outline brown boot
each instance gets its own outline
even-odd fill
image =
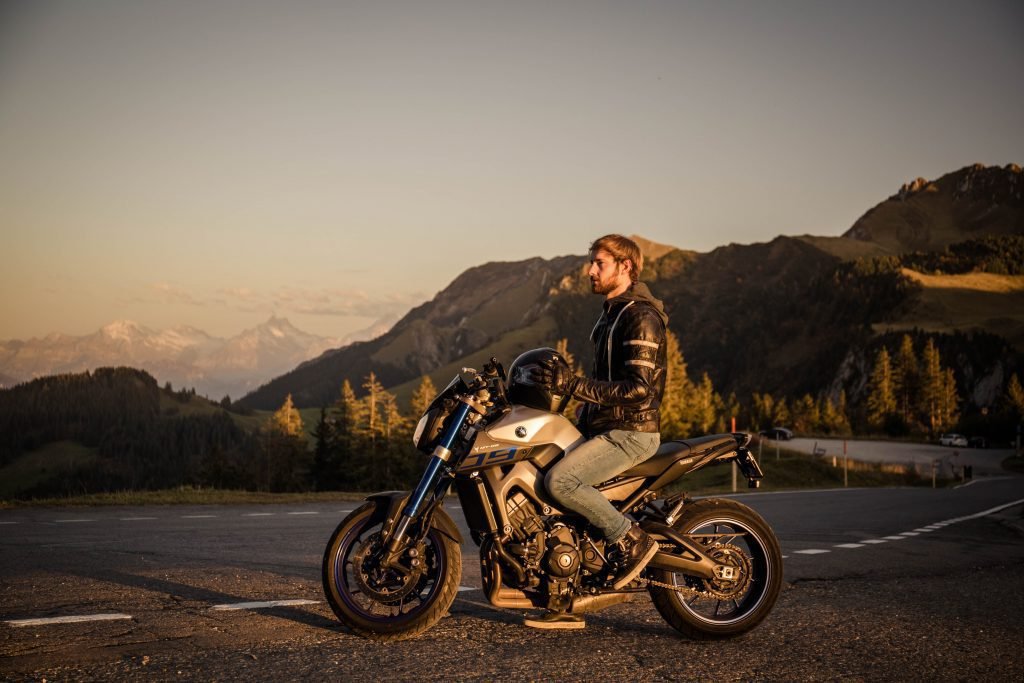
[[[622,550],[622,565],[613,584],[613,589],[620,589],[624,587],[637,577],[658,552],[658,545],[650,536],[634,523],[621,540],[616,543]]]

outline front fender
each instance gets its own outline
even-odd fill
[[[374,519],[380,519],[384,524],[384,531],[389,533],[391,529],[398,520],[403,506],[411,494],[406,491],[388,491],[371,494],[365,500],[376,504]],[[435,510],[431,522],[431,526],[460,545],[463,541],[460,530],[442,506],[438,506]]]

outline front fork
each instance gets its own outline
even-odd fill
[[[453,414],[447,430],[442,436],[431,457],[427,467],[416,488],[406,502],[400,518],[390,533],[382,561],[383,566],[407,573],[408,569],[398,562],[405,549],[405,541],[410,527],[429,506],[429,502],[441,499],[449,483],[447,476],[449,470],[448,463],[452,456],[451,449],[470,413],[472,406],[467,402],[461,402]]]

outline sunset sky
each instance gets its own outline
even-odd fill
[[[486,262],[585,253],[589,240],[608,232],[634,233],[678,247],[707,251],[724,244],[767,241],[781,234],[841,235],[864,212],[919,175],[931,179],[972,163],[1024,163],[1024,2],[896,2],[670,1],[596,2],[454,0],[393,2],[53,0],[0,1],[0,339],[92,332],[114,319],[130,319],[155,329],[188,324],[227,337],[277,314],[307,331],[338,338],[429,299],[466,268]]]

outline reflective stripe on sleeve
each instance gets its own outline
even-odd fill
[[[628,340],[623,342],[623,346],[643,346],[652,348],[657,349],[660,345],[659,343],[643,340]]]
[[[646,367],[653,369],[657,369],[655,363],[649,361],[641,360],[627,360],[624,365],[634,365]]]

